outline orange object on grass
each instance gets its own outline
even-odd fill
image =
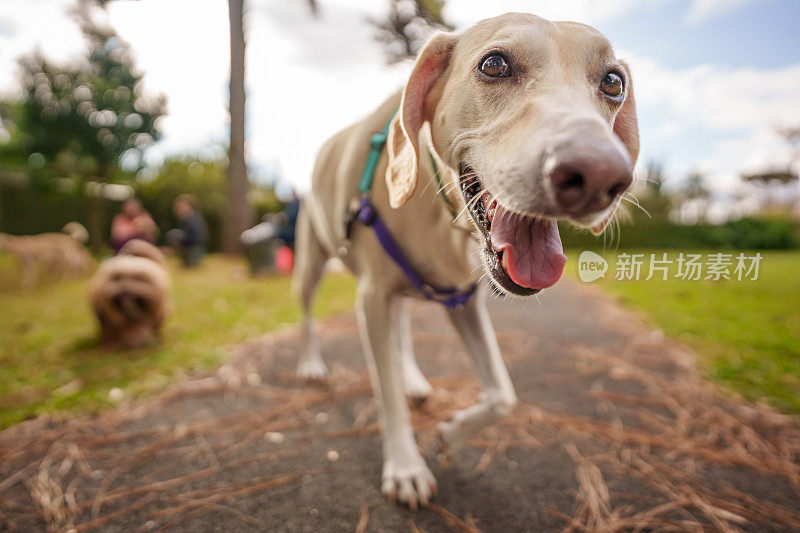
[[[294,259],[292,250],[287,246],[282,246],[275,252],[275,269],[281,273],[288,273],[292,272]]]

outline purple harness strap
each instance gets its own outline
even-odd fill
[[[415,288],[423,294],[426,299],[437,302],[451,309],[456,308],[468,302],[477,289],[477,284],[473,284],[468,290],[461,292],[454,288],[437,288],[425,283],[419,274],[411,265],[379,216],[368,196],[364,195],[360,200],[356,214],[359,221],[367,226],[371,226],[385,251],[403,271],[408,279]]]

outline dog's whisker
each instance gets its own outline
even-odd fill
[[[650,213],[634,198],[633,200],[625,195],[624,194],[621,198],[621,199],[638,208],[639,209],[648,216],[648,218],[652,219],[652,217]]]
[[[475,195],[465,206],[456,216],[455,219],[457,220],[465,213],[470,209],[474,207],[478,201],[482,199],[483,195]]]
[[[632,192],[629,190],[622,195],[633,199],[638,203],[639,201],[638,197]]]

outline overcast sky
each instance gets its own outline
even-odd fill
[[[800,123],[800,0],[448,0],[445,18],[460,27],[506,11],[529,11],[552,19],[581,21],[596,26],[610,38],[619,56],[632,64],[642,140],[642,161],[658,157],[677,179],[696,168],[708,172],[711,186],[721,193],[735,189],[740,172],[787,164],[789,151],[774,131],[776,126]],[[366,17],[380,15],[387,4],[381,0],[319,0],[321,17],[312,19],[302,0],[247,0],[248,159],[256,169],[280,168],[285,179],[302,189],[307,188],[316,151],[329,135],[366,114],[403,83],[409,66],[386,67]],[[150,150],[147,161],[156,166],[166,155],[178,153],[213,154],[225,140],[227,126],[228,20],[226,0],[119,0],[108,7],[110,23],[133,47],[148,90],[167,95],[169,114],[163,123],[164,140]],[[65,12],[75,0],[1,0],[0,5],[0,93],[12,93],[16,85],[16,58],[37,46],[52,59],[65,60],[80,54],[84,45],[79,31]]]

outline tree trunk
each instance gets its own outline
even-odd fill
[[[227,184],[227,197],[222,236],[222,249],[225,253],[233,254],[241,252],[239,235],[252,224],[251,209],[247,200],[248,186],[247,171],[245,161],[245,42],[243,26],[243,8],[244,0],[229,0],[230,36],[231,47],[229,111],[230,117],[230,143],[228,155]]]

